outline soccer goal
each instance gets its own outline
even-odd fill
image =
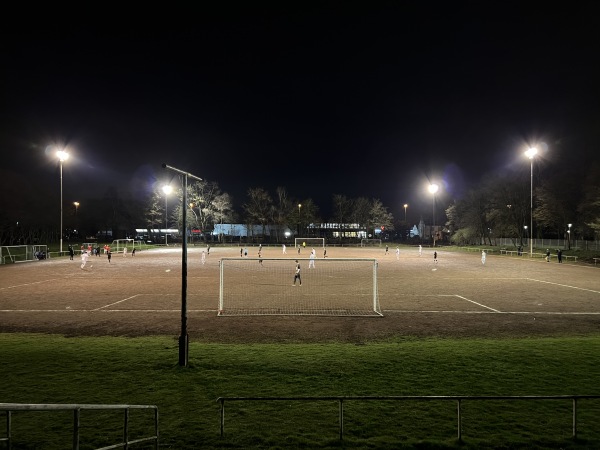
[[[311,259],[305,258],[297,258],[301,268],[301,286],[299,280],[294,284],[296,260],[288,258],[222,258],[220,262],[220,288],[218,313],[221,316],[278,315],[351,316],[382,316],[379,303],[377,277],[378,261],[374,259],[325,258],[313,260],[314,267],[309,268]]]
[[[381,243],[381,239],[361,239],[361,247],[380,247],[382,242]]]
[[[2,264],[32,261],[45,259],[49,256],[48,254],[47,245],[22,245],[18,246],[0,246],[0,263]]]
[[[142,241],[132,239],[117,239],[112,241],[111,248],[111,252],[116,253],[123,252],[126,247],[129,252],[133,249],[141,249]]]
[[[325,238],[295,238],[295,246],[296,248],[302,246],[305,244],[310,247],[325,247]]]

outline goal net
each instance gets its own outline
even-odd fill
[[[296,260],[287,258],[222,258],[220,262],[220,289],[218,315],[223,316],[279,315],[362,316],[382,316],[378,295],[377,272],[378,263],[376,259],[322,258],[313,260],[314,267],[309,267],[312,261],[308,258],[299,258],[301,281],[294,282]]]
[[[325,247],[325,238],[295,238],[295,248],[300,247],[304,245],[304,244],[308,247],[314,247],[318,246],[321,247]]]
[[[0,246],[0,264],[14,263],[19,262],[32,261],[45,259],[49,257],[47,247],[46,245],[22,245],[18,246]]]
[[[361,247],[372,247],[381,246],[381,239],[361,239]]]
[[[133,239],[118,239],[112,241],[111,248],[111,252],[116,253],[123,252],[126,247],[129,253],[133,248],[141,249],[142,241],[137,241]]]

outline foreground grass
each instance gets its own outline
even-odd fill
[[[581,401],[578,410],[579,440],[571,440],[571,401],[505,402],[464,402],[463,407],[463,444],[456,443],[456,406],[454,402],[346,402],[344,442],[338,441],[337,403],[231,403],[226,406],[225,438],[219,437],[219,406],[215,399],[224,396],[367,396],[412,395],[600,395],[600,335],[589,337],[495,340],[452,340],[448,339],[408,340],[361,345],[343,344],[230,345],[190,343],[190,367],[178,367],[178,341],[170,337],[120,338],[70,338],[48,335],[0,334],[0,402],[35,403],[65,403],[156,404],[160,413],[161,448],[186,449],[205,448],[600,448],[600,400]],[[66,413],[16,413],[13,417],[13,449],[69,449],[72,416]],[[119,442],[122,418],[88,411],[82,415],[82,450]],[[132,433],[152,433],[149,415],[132,414]]]

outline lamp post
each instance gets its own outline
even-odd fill
[[[403,207],[404,207],[405,217],[405,223],[407,220],[407,210],[408,204],[404,204]]]
[[[299,215],[298,222],[299,220],[298,227],[298,237],[300,237],[301,229],[301,219],[300,221],[301,215],[301,209],[302,205],[300,204],[298,204]]]
[[[435,247],[435,230],[434,232],[435,226],[435,195],[438,191],[439,190],[439,186],[437,184],[433,183],[431,184],[430,184],[428,189],[429,191],[432,195],[432,200],[433,205],[432,210],[432,220],[433,224],[432,227],[432,231],[433,247]]]
[[[168,231],[168,196],[172,191],[172,187],[169,185],[163,185],[162,189],[165,195],[165,245],[168,245],[167,239]]]
[[[80,203],[76,201],[77,202],[73,202],[73,203],[75,207],[75,214],[77,218],[77,214],[78,208],[80,205]]]
[[[567,230],[568,236],[568,247],[569,251],[571,249],[570,244],[570,237],[572,224],[570,222],[568,225],[568,232]]]
[[[59,150],[56,154],[59,160],[60,164],[60,231],[59,229],[60,235],[60,254],[62,254],[63,248],[63,181],[62,183],[63,175],[62,177],[63,171],[63,162],[67,160],[69,156],[67,152],[63,150]]]
[[[531,173],[530,182],[530,239],[529,237],[530,245],[530,257],[532,257],[533,251],[533,217],[532,213],[533,207],[533,160],[537,153],[537,148],[533,147],[526,150],[525,154],[530,160]]]

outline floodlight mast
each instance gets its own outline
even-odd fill
[[[184,236],[182,247],[182,282],[181,327],[181,333],[179,337],[179,366],[188,366],[189,357],[189,336],[187,332],[187,240],[186,231],[187,227],[186,220],[186,213],[187,207],[182,207],[182,224]],[[201,178],[163,163],[161,167],[176,172],[183,176],[183,205],[187,205],[187,181],[188,177],[192,178],[199,181],[203,181]]]

